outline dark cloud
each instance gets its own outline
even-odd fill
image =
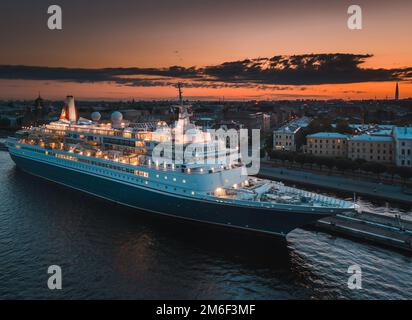
[[[406,77],[411,77],[412,72],[412,68],[398,69],[375,69],[361,68],[360,66],[367,59],[372,57],[372,55],[338,54],[307,54],[309,55],[277,56],[270,58],[247,59],[242,61],[228,62],[215,66],[206,67],[204,71],[206,75],[211,76],[214,81],[235,82],[245,82],[262,84],[293,85],[305,85],[336,84],[377,81],[385,81],[400,80]]]
[[[227,62],[217,65],[202,68],[174,66],[167,68],[103,68],[97,69],[45,67],[6,65],[0,66],[0,79],[41,80],[52,80],[84,83],[89,82],[113,82],[120,85],[135,86],[169,86],[175,84],[177,80],[182,80],[190,87],[206,87],[211,88],[232,87],[236,88],[247,87],[256,87],[261,89],[270,88],[276,90],[283,90],[279,85],[302,85],[338,84],[377,81],[407,80],[412,78],[412,68],[386,69],[382,68],[378,69],[362,68],[361,64],[373,56],[368,54],[315,54],[284,56],[275,56],[271,58],[261,58]]]

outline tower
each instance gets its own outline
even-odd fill
[[[399,86],[397,81],[396,85],[395,96],[395,100],[399,100]]]
[[[43,117],[44,113],[44,102],[42,98],[41,99],[40,91],[38,97],[34,102],[34,106],[36,117],[40,118]]]

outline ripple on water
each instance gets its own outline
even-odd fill
[[[150,299],[158,298],[173,299],[331,299],[335,298],[350,299],[377,299],[412,298],[409,286],[412,282],[411,257],[367,244],[360,243],[322,233],[297,229],[289,235],[287,242],[259,238],[211,228],[138,214],[135,210],[125,208],[49,183],[16,170],[7,153],[0,152],[0,297],[5,298],[77,298],[82,299],[103,298]],[[63,272],[63,289],[60,293],[47,290],[47,267],[53,264],[61,265]],[[353,264],[360,264],[363,274],[363,289],[355,291],[347,289],[347,267]],[[410,215],[409,209],[361,200],[363,206],[380,213],[399,213]]]

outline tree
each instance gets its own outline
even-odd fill
[[[336,162],[336,167],[344,173],[345,171],[349,169],[353,169],[355,167],[352,161],[348,159],[336,159],[335,164]]]
[[[367,164],[367,161],[363,159],[359,159],[359,158],[354,161],[354,166],[353,170],[357,169],[358,170],[363,170],[363,167],[364,164]],[[364,170],[364,171],[368,171],[366,170]],[[365,168],[367,169],[367,167]]]
[[[308,126],[306,129],[306,134],[311,134],[319,132],[328,132],[333,131],[332,125],[331,121],[327,118],[320,118],[313,120]]]
[[[322,166],[326,166],[330,171],[332,170],[335,164],[335,160],[333,158],[327,157],[318,157],[318,158],[317,162],[321,170]]]
[[[386,171],[386,166],[380,163],[372,162],[367,162],[369,163],[364,163],[362,166],[362,170],[369,172],[376,173],[379,179],[380,174]]]
[[[290,162],[294,162],[295,154],[293,152],[285,151],[283,156],[286,161]]]
[[[405,167],[399,167],[397,168],[398,174],[404,181],[405,183],[408,179],[412,178],[412,169]]]
[[[266,149],[262,147],[260,151],[260,157],[261,159],[265,158],[266,154]]]
[[[311,154],[306,154],[306,163],[310,164],[311,170],[312,168],[314,163],[316,163],[316,157]]]
[[[329,157],[325,158],[325,165],[328,167],[329,171],[333,171],[332,170],[335,166],[336,165],[336,161],[335,158],[332,158]]]
[[[285,151],[282,151],[272,150],[269,152],[271,160],[272,159],[276,159],[281,161],[284,166],[284,162],[287,160],[287,156]]]
[[[9,119],[5,118],[1,118],[0,121],[0,127],[6,128],[10,127],[11,123],[11,121]]]
[[[301,153],[302,154],[296,154],[296,156],[294,158],[295,162],[299,163],[301,166],[302,168],[304,164],[305,164],[307,159],[306,155]]]
[[[264,139],[264,148],[268,151],[273,149],[273,138],[272,134],[265,136]]]
[[[398,174],[398,167],[397,167],[393,165],[388,165],[386,170],[387,174],[388,172],[391,176],[392,181],[394,179],[394,175],[397,174]]]

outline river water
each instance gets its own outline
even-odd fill
[[[0,151],[0,298],[73,299],[262,299],[412,299],[412,257],[399,252],[323,233],[298,229],[292,232],[285,242],[271,239],[261,239],[239,233],[161,218],[157,218],[77,192],[29,175],[17,169],[6,151]],[[47,286],[47,268],[51,265],[58,265],[62,268],[63,290],[49,290]],[[383,213],[400,213],[412,216],[410,209],[362,200],[362,205],[372,211]],[[362,271],[362,289],[352,290],[348,288],[348,266],[358,264]]]

